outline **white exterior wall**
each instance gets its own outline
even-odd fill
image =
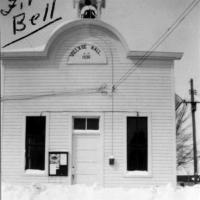
[[[103,176],[102,181],[104,186],[108,187],[117,186],[126,186],[128,187],[146,185],[145,186],[165,184],[169,182],[175,183],[176,176],[175,169],[175,139],[174,116],[174,93],[173,70],[173,61],[167,60],[147,60],[122,84],[116,90],[114,97],[114,110],[119,112],[114,113],[113,153],[111,147],[112,141],[111,126],[112,120],[111,109],[111,95],[93,94],[87,94],[63,95],[27,100],[6,101],[3,103],[2,132],[2,180],[5,181],[29,183],[37,181],[44,182],[65,182],[70,184],[70,177],[71,170],[69,166],[69,177],[48,177],[47,170],[45,175],[36,176],[26,175],[24,171],[25,125],[25,115],[40,115],[42,111],[47,117],[47,126],[46,130],[47,138],[46,152],[51,151],[68,151],[71,156],[71,148],[72,130],[71,119],[72,113],[87,112],[92,112],[101,113],[103,120],[103,149],[102,149],[104,160],[102,164],[103,170]],[[106,82],[111,89],[112,58],[114,65],[114,81],[118,80],[133,64],[131,60],[126,58],[126,51],[120,42],[114,35],[103,29],[87,27],[74,28],[70,31],[62,33],[54,42],[51,47],[47,58],[39,59],[27,59],[4,60],[3,64],[5,68],[4,73],[4,95],[35,94],[48,91],[54,92],[63,90],[72,91],[79,89],[92,88],[98,88]],[[136,111],[149,117],[150,124],[150,144],[149,149],[151,153],[150,160],[151,175],[147,177],[125,177],[126,159],[125,155],[126,149],[126,115],[136,115]],[[82,42],[83,43],[87,42],[100,47],[106,53],[108,60],[108,65],[67,65],[67,60],[70,50]],[[112,153],[116,160],[116,165],[112,167],[108,163],[108,158]],[[67,111],[62,113],[56,112],[48,113],[43,111]],[[46,170],[48,168],[46,160]]]

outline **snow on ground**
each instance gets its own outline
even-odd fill
[[[58,184],[35,184],[23,186],[21,185],[14,185],[2,183],[2,200],[200,200],[200,185],[190,187],[186,187],[174,189],[171,185],[161,186],[163,187],[141,188],[134,188],[130,189],[120,188],[100,188],[96,186],[86,187],[88,186],[78,185],[70,186]]]

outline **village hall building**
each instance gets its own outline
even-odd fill
[[[1,171],[2,181],[10,183],[19,183],[28,184],[33,182],[48,183],[83,184],[89,185],[96,184],[105,187],[130,187],[160,185],[170,183],[176,185],[176,149],[175,116],[174,61],[181,59],[183,53],[130,50],[125,37],[114,27],[100,18],[106,10],[106,2],[102,0],[74,0],[74,9],[76,16],[73,20],[63,23],[53,31],[43,49],[32,48],[28,50],[2,51],[2,76],[1,83],[2,87],[1,102]]]

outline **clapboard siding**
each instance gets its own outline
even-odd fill
[[[155,121],[152,120],[152,127],[160,133],[155,136],[153,130],[151,130],[152,138],[152,145],[151,147],[152,153],[151,157],[152,161],[151,163],[152,167],[152,177],[158,178],[160,182],[165,182],[170,181],[172,174],[168,174],[170,170],[173,173],[173,165],[169,165],[167,164],[172,163],[173,159],[172,153],[169,148],[169,144],[173,143],[174,139],[173,134],[172,136],[173,129],[170,128],[170,122],[165,128],[163,134],[163,125],[159,127],[155,127],[154,124],[159,124],[159,120]],[[143,178],[141,177],[139,181],[138,178],[124,178],[123,176],[125,159],[124,161],[123,156],[124,147],[121,146],[120,143],[123,139],[123,135],[120,139],[119,135],[121,135],[120,132],[124,132],[120,125],[124,119],[113,119],[116,120],[114,132],[114,148],[113,152],[118,162],[117,168],[122,170],[115,169],[114,176],[112,171],[112,167],[108,166],[108,160],[105,160],[105,172],[104,176],[107,186],[111,186],[115,184],[110,182],[115,182],[117,176],[120,180],[120,184],[127,187],[127,182],[129,182],[130,186],[137,186],[141,179],[148,185],[152,180],[151,178]],[[105,151],[105,158],[108,158],[112,153],[110,146],[112,141],[110,133],[111,131],[111,123],[106,125],[107,132],[105,132],[105,144],[108,148]],[[108,115],[107,117],[108,119],[103,119],[107,122],[112,121],[108,118],[112,117]],[[168,132],[165,130],[168,129]]]
[[[114,129],[112,138],[112,115],[110,111],[112,107],[110,93],[107,95],[99,93],[89,94],[80,94],[80,89],[91,89],[98,88],[107,83],[108,92],[111,92],[112,65],[114,68],[114,84],[118,81],[125,72],[133,66],[136,60],[131,60],[126,58],[126,52],[123,46],[115,36],[106,30],[98,28],[92,28],[88,26],[62,33],[52,44],[47,59],[27,60],[5,60],[3,64],[5,68],[4,73],[4,78],[5,88],[4,95],[21,95],[40,94],[44,92],[56,92],[65,91],[70,92],[78,90],[76,94],[70,95],[66,95],[51,96],[28,100],[4,101],[3,106],[2,150],[2,177],[4,181],[28,183],[39,181],[42,182],[63,182],[70,183],[70,176],[66,178],[56,178],[48,177],[46,173],[44,176],[32,176],[24,174],[24,160],[25,116],[34,114],[39,116],[42,112],[48,118],[47,123],[47,151],[69,151],[71,156],[71,136],[72,132],[71,117],[71,113],[88,111],[103,113],[104,118],[103,133],[104,142],[103,182],[104,186],[123,186],[132,187],[132,186],[165,184],[174,181],[175,156],[174,147],[175,138],[174,127],[174,116],[172,102],[174,98],[172,90],[174,86],[172,74],[173,62],[168,60],[147,60],[136,70],[131,74],[129,78],[118,87],[114,95],[114,110],[119,112],[114,113]],[[136,114],[136,112],[148,113],[151,117],[150,119],[151,131],[151,144],[150,148],[151,152],[150,161],[151,173],[151,177],[125,177],[126,160],[125,156],[126,144],[124,140],[126,132],[125,127],[126,115]],[[68,55],[72,48],[83,42],[93,43],[101,48],[105,53],[109,62],[104,65],[68,65],[67,62]],[[112,167],[108,165],[108,157],[113,154],[116,159],[116,165]],[[50,113],[44,111],[56,111]],[[113,141],[113,151],[111,149]]]

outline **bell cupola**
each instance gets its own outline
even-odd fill
[[[101,17],[101,9],[104,8],[105,8],[105,0],[74,0],[74,8],[78,9],[77,10],[77,14],[78,18],[87,19],[100,19]]]

